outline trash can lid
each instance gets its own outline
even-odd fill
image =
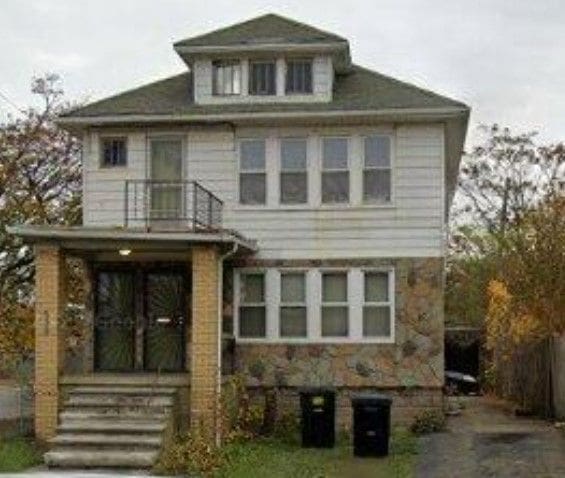
[[[353,405],[390,405],[392,402],[392,398],[388,396],[383,394],[373,393],[360,393],[352,395],[351,399]]]

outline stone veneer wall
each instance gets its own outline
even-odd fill
[[[392,414],[395,422],[406,422],[423,409],[441,407],[444,364],[443,351],[444,323],[443,305],[444,283],[444,258],[402,258],[396,259],[305,261],[248,261],[234,266],[281,267],[368,267],[395,266],[395,293],[396,339],[394,344],[238,344],[236,348],[237,369],[247,377],[247,384],[257,395],[262,389],[276,387],[281,391],[281,404],[287,409],[298,410],[297,392],[301,386],[331,386],[338,390],[337,408],[338,422],[341,426],[349,426],[351,418],[350,395],[355,392],[378,390],[389,394],[394,398]]]

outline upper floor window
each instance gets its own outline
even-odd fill
[[[249,63],[249,95],[276,95],[276,65],[275,61],[254,61]]]
[[[364,159],[363,182],[363,198],[364,202],[389,202],[391,199],[391,139],[387,136],[370,136],[365,138],[364,143]]]
[[[239,180],[240,204],[266,204],[266,162],[265,139],[254,139],[252,140],[244,140],[240,142],[240,169]]]
[[[348,142],[348,138],[324,138],[322,142],[322,174],[321,183],[322,203],[345,203],[349,202],[349,173]]]
[[[288,60],[286,64],[286,94],[308,94],[312,93],[312,61],[308,59],[301,59],[299,60]]]
[[[102,138],[101,143],[101,167],[113,167],[126,166],[127,162],[127,142],[126,138],[118,138],[115,137],[111,138]]]
[[[217,61],[213,62],[213,95],[239,95],[241,92],[241,65],[239,61],[233,60],[235,61]]]
[[[281,140],[281,147],[280,200],[281,204],[303,204],[308,202],[307,151],[307,143],[306,139],[296,138],[286,138]]]

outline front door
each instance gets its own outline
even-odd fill
[[[119,372],[136,371],[161,371],[166,372],[183,371],[185,367],[185,357],[188,280],[184,268],[130,268],[98,270],[96,280],[96,286],[94,332],[94,364],[97,371]]]
[[[151,224],[160,227],[174,226],[183,217],[182,148],[182,140],[178,138],[152,138],[150,145],[151,178],[150,187],[151,208],[150,213]]]

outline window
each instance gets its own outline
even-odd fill
[[[280,155],[281,159],[280,188],[280,202],[283,204],[300,204],[307,203],[308,199],[307,156],[307,143],[306,139],[282,139]]]
[[[240,204],[266,204],[266,181],[265,158],[265,140],[259,140],[245,140],[240,142],[240,174],[239,178],[240,194]]]
[[[241,92],[241,66],[239,61],[215,61],[213,64],[213,95],[239,95]]]
[[[240,285],[239,322],[239,336],[247,338],[264,338],[266,335],[266,315],[265,292],[265,274],[261,272],[259,273],[244,273],[240,275]]]
[[[322,314],[321,333],[322,337],[344,337],[348,336],[349,327],[348,324],[348,297],[347,272],[322,272],[322,305],[321,310]]]
[[[276,63],[273,61],[259,61],[250,63],[249,78],[249,95],[276,95]]]
[[[115,167],[126,166],[127,162],[127,143],[126,138],[103,138],[101,141],[101,163],[102,167]]]
[[[312,60],[288,60],[286,66],[286,94],[312,94]]]
[[[307,337],[307,318],[306,295],[306,286],[305,273],[301,272],[281,273],[280,308],[280,337]]]
[[[364,277],[364,294],[363,317],[363,337],[391,337],[392,333],[392,307],[390,285],[391,276],[389,272],[378,272],[365,272]]]
[[[345,138],[324,138],[322,144],[322,203],[345,203],[349,202],[349,182],[348,159],[348,140]]]
[[[363,195],[364,202],[390,202],[391,198],[391,141],[389,136],[371,136],[365,138],[364,145]]]

